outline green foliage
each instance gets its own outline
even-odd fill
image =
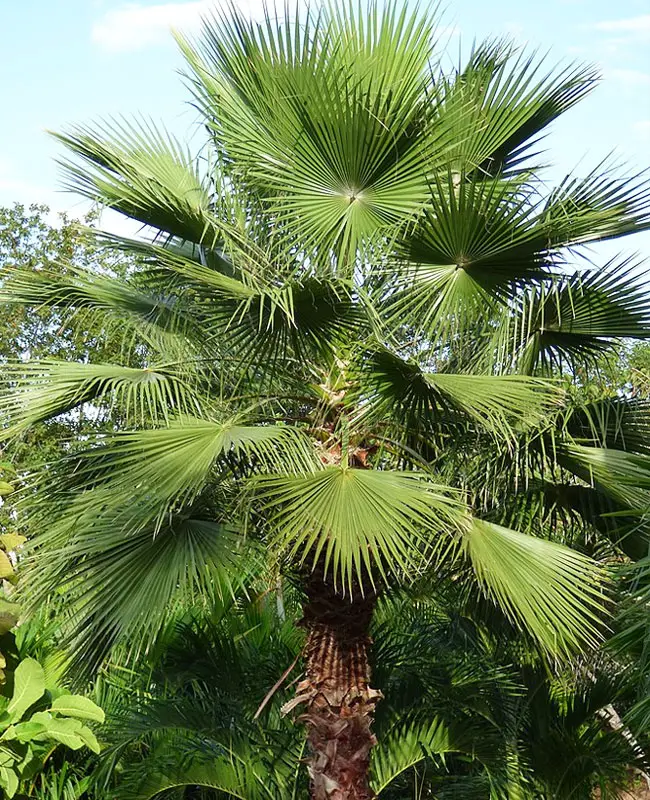
[[[39,663],[33,659],[27,658],[20,662],[13,675],[13,693],[11,697],[0,698],[0,784],[6,797],[11,798],[41,770],[55,748],[60,745],[73,750],[78,750],[85,747],[98,754],[101,749],[97,738],[85,721],[104,722],[104,712],[90,699],[60,691],[46,691],[45,673]]]

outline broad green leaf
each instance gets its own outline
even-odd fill
[[[468,741],[460,733],[458,724],[452,727],[441,719],[435,718],[431,721],[398,725],[372,750],[371,771],[371,786],[379,794],[401,774],[428,757],[453,752],[468,751]]]
[[[10,494],[14,491],[14,487],[9,483],[5,481],[0,481],[0,497]]]
[[[101,747],[95,735],[91,729],[86,726],[82,726],[78,732],[79,737],[83,740],[84,744],[93,752],[97,754],[101,753]]]
[[[520,375],[491,375],[474,372],[457,374],[448,372],[424,372],[415,361],[407,361],[386,349],[378,349],[371,352],[363,351],[355,368],[358,385],[352,399],[359,409],[357,413],[362,423],[367,419],[383,424],[391,418],[402,425],[407,434],[423,429],[432,430],[464,420],[468,420],[493,434],[499,441],[512,438],[517,430],[539,424],[553,408],[559,406],[561,391],[552,382]]]
[[[19,534],[9,533],[9,534],[0,534],[0,545],[5,551],[9,552],[15,550],[27,541],[26,537]]]
[[[179,367],[167,366],[138,368],[107,364],[80,363],[46,359],[29,362],[18,361],[7,364],[2,376],[14,389],[0,399],[0,411],[7,415],[11,425],[2,432],[2,437],[9,437],[17,434],[39,421],[49,419],[85,403],[91,402],[99,407],[118,410],[127,420],[141,425],[153,422],[167,422],[169,418],[180,413],[196,413],[201,409],[196,393],[181,375]]]
[[[0,766],[0,784],[2,787],[7,798],[13,798],[18,790],[19,786],[19,779],[14,770],[8,767]]]
[[[35,722],[32,720],[10,726],[3,734],[1,738],[10,740],[15,739],[22,742],[27,742],[46,731],[46,726],[41,722]]]
[[[57,698],[52,702],[51,711],[60,714],[64,716],[92,720],[103,723],[105,718],[104,711],[91,700],[85,697],[76,695],[64,695]]]
[[[34,738],[38,740],[51,739],[61,743],[70,749],[77,750],[81,748],[84,744],[84,740],[80,734],[81,729],[84,727],[81,721],[76,719],[69,719],[50,717],[49,721],[42,718],[45,732]]]
[[[0,549],[0,579],[8,578],[14,574],[14,569],[12,564],[6,553]]]
[[[16,625],[20,616],[21,608],[18,604],[9,602],[3,598],[0,598],[0,636],[6,633]]]
[[[145,120],[138,124],[129,126],[116,123],[108,136],[106,126],[102,133],[96,129],[77,126],[66,135],[57,134],[57,138],[85,162],[84,167],[64,161],[70,187],[96,202],[104,203],[137,219],[144,224],[170,232],[182,239],[198,243],[203,241],[207,232],[214,228],[217,221],[210,211],[210,195],[205,180],[201,177],[198,161],[168,133]]]
[[[20,662],[14,673],[14,692],[11,700],[7,708],[7,712],[14,721],[19,721],[27,709],[43,696],[45,689],[45,682],[43,670],[39,663],[33,659],[27,658]]]
[[[428,66],[434,41],[433,22],[427,15],[392,9],[381,17],[375,12],[366,15],[332,5],[323,9],[320,19],[305,13],[292,29],[271,23],[258,27],[233,8],[227,21],[206,20],[203,37],[196,48],[185,42],[185,54],[196,76],[197,91],[209,124],[215,126],[225,151],[247,172],[290,226],[297,228],[311,252],[340,250],[343,264],[367,243],[401,222],[407,214],[418,211],[426,198],[425,154],[445,148],[438,131],[447,134],[446,128],[428,124],[434,112],[428,91],[434,91]]]
[[[192,502],[205,486],[218,462],[234,461],[245,471],[260,470],[302,471],[315,466],[315,456],[309,440],[296,427],[243,425],[232,419],[221,422],[183,416],[165,428],[117,431],[110,438],[100,437],[99,445],[84,451],[73,478],[77,502],[66,512],[65,517],[76,517],[76,530],[95,528],[97,524],[96,506],[101,495],[104,518],[112,517],[112,526],[118,531],[134,531],[151,523],[165,520],[173,509]],[[47,472],[43,480],[50,481]],[[93,492],[83,491],[92,486]]]

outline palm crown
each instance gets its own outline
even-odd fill
[[[150,122],[74,129],[58,137],[76,157],[65,165],[71,188],[142,223],[149,238],[100,237],[104,244],[134,258],[126,279],[88,269],[16,271],[1,290],[4,302],[59,308],[63,319],[81,326],[101,319],[106,336],[121,340],[122,364],[22,362],[5,367],[12,390],[1,400],[9,421],[5,435],[84,406],[106,423],[93,441],[71,442],[67,455],[34,480],[22,501],[37,547],[35,600],[63,585],[78,657],[89,670],[98,666],[118,640],[139,641],[161,621],[178,593],[215,598],[245,571],[270,563],[303,586],[307,672],[294,703],[307,706],[314,797],[371,797],[364,775],[372,739],[369,726],[378,693],[368,687],[367,633],[376,595],[415,578],[471,582],[546,651],[563,654],[598,638],[604,591],[600,569],[590,555],[644,549],[645,529],[636,512],[649,498],[646,403],[614,393],[583,400],[579,373],[622,338],[649,335],[647,300],[629,259],[591,264],[582,246],[648,228],[650,187],[644,177],[620,178],[604,165],[582,179],[571,175],[550,192],[542,180],[536,147],[549,124],[593,89],[597,77],[589,67],[552,71],[501,41],[477,46],[464,67],[446,73],[438,66],[434,20],[396,5],[334,6],[309,12],[300,21],[249,22],[233,9],[222,19],[206,19],[198,42],[181,41],[207,140],[198,157]],[[339,754],[327,749],[344,708],[354,709],[347,739],[338,732]],[[342,772],[341,759],[361,765],[355,775]]]

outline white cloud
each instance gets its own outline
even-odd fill
[[[650,36],[650,14],[635,17],[604,21],[595,24],[594,29],[609,33],[638,36]]]
[[[170,29],[177,29],[185,33],[194,33],[198,28],[202,17],[223,4],[214,0],[194,0],[190,2],[171,2],[152,5],[145,5],[141,3],[129,3],[107,12],[94,23],[91,32],[92,41],[105,51],[118,52],[138,50],[149,46],[171,42]],[[236,5],[247,15],[259,16],[263,7],[262,0],[239,0]]]

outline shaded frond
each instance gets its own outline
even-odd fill
[[[48,547],[46,564],[37,538],[34,585],[29,597],[34,606],[65,584],[68,595],[67,614],[60,622],[70,645],[69,666],[74,666],[75,680],[94,675],[117,644],[125,644],[132,658],[142,654],[155,639],[177,602],[212,604],[244,579],[247,571],[255,562],[239,537],[225,525],[181,514],[171,514],[162,524],[126,534],[115,528],[111,516],[95,518],[69,532],[64,542],[57,548]],[[56,536],[62,523],[53,521],[50,536]]]
[[[521,428],[540,422],[559,400],[561,391],[551,383],[516,375],[453,374],[446,372],[425,372],[415,360],[406,361],[386,349],[364,352],[360,357],[358,385],[353,396],[359,404],[359,416],[362,421],[375,420],[385,423],[392,417],[409,431],[444,429],[462,420],[469,421],[501,438],[513,438],[515,428]]]
[[[541,226],[547,229],[555,246],[575,245],[619,237],[635,232],[647,230],[650,225],[650,173],[644,172],[629,176],[618,176],[612,167],[603,162],[584,178],[569,174],[551,194],[546,203],[540,221]]]
[[[87,316],[92,321],[101,320],[105,326],[107,335],[144,341],[150,346],[186,358],[191,350],[187,334],[197,334],[196,321],[183,309],[177,296],[147,293],[128,280],[91,272],[68,266],[65,273],[42,270],[14,270],[0,288],[0,303],[23,305],[29,307],[59,309],[70,323],[82,325]]]
[[[642,281],[641,265],[629,258],[621,260],[613,259],[602,268],[591,268],[529,290],[521,298],[521,304],[515,314],[504,320],[503,328],[498,334],[502,340],[509,335],[514,339],[521,369],[529,371],[539,364],[546,367],[585,362],[610,349],[615,342],[623,338],[647,338],[650,334],[650,308],[645,285]]]
[[[391,784],[398,776],[426,759],[452,752],[463,752],[467,747],[467,742],[462,740],[458,730],[454,730],[447,723],[440,719],[433,719],[425,722],[417,720],[413,722],[403,721],[382,739],[380,744],[372,750],[371,771],[371,786],[378,795]]]
[[[284,473],[299,472],[315,467],[316,462],[310,445],[297,429],[279,426],[244,426],[233,420],[214,422],[183,416],[163,428],[119,431],[59,465],[59,485],[49,490],[48,474],[44,474],[40,487],[43,504],[42,509],[37,496],[32,507],[34,513],[49,513],[61,503],[66,509],[65,519],[72,529],[93,526],[97,508],[101,507],[103,516],[110,518],[116,531],[134,532],[154,521],[161,523],[171,511],[193,501],[213,477],[212,471],[218,464],[243,474],[262,469],[280,470]],[[31,507],[32,501],[28,496],[25,502]]]

